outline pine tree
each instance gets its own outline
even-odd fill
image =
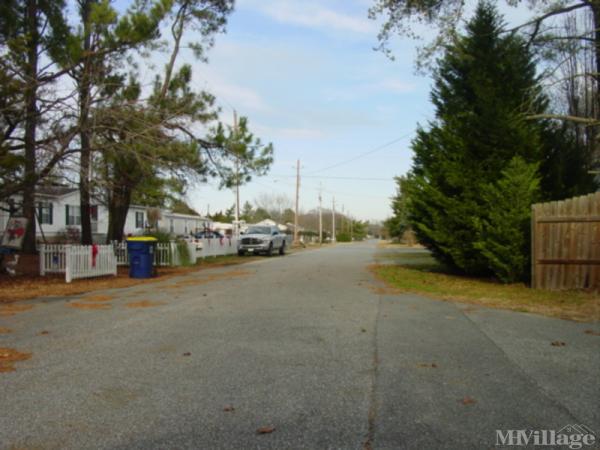
[[[516,35],[502,33],[502,20],[491,3],[480,2],[473,18],[466,26],[466,34],[448,46],[435,74],[432,101],[436,109],[436,118],[427,129],[420,128],[412,145],[415,154],[412,171],[406,184],[407,202],[410,221],[420,241],[432,250],[434,256],[451,267],[472,275],[488,275],[495,271],[481,245],[475,245],[480,239],[482,221],[489,220],[489,203],[484,193],[485,188],[497,180],[515,157],[519,157],[526,165],[539,162],[542,156],[539,123],[526,119],[525,113],[540,112],[545,108],[545,101],[536,82],[535,64],[523,42]]]

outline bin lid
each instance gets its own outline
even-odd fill
[[[141,236],[139,237],[131,237],[127,238],[127,241],[138,242],[156,242],[157,240],[157,238],[149,236]]]

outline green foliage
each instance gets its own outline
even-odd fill
[[[561,124],[548,124],[541,134],[543,144],[546,151],[540,166],[540,171],[543,176],[541,182],[541,189],[543,193],[543,200],[559,200],[588,194],[597,190],[598,184],[595,180],[595,176],[589,172],[594,169],[592,162],[595,158],[593,152],[593,145],[589,145],[585,140],[579,126],[566,123]]]
[[[229,208],[223,212],[224,211],[219,211],[214,213],[209,216],[213,221],[217,222],[226,223],[230,223],[235,220],[235,205],[234,205]]]
[[[147,236],[156,238],[158,243],[168,243],[172,241],[172,237],[171,233],[165,230],[159,230],[146,230],[143,236]]]
[[[369,227],[369,221],[364,221],[352,220],[352,236],[354,240],[363,240],[367,236]]]
[[[528,173],[524,168],[541,161],[542,149],[540,142],[541,124],[525,118],[525,113],[542,112],[546,102],[539,92],[534,63],[526,47],[518,37],[501,33],[501,19],[489,3],[480,3],[474,17],[466,26],[467,33],[449,46],[437,69],[432,100],[436,108],[436,119],[427,130],[419,129],[412,145],[415,154],[412,171],[402,185],[402,194],[407,195],[405,206],[409,213],[409,220],[420,242],[430,248],[437,259],[451,268],[473,275],[495,274],[500,277],[524,277],[524,270],[515,275],[515,266],[524,268],[516,261],[499,261],[505,254],[490,242],[501,243],[500,238],[489,231],[498,219],[502,232],[512,236],[521,233],[521,216],[511,209],[510,219],[490,210],[490,186],[503,174],[518,179],[518,170]],[[496,195],[514,195],[523,201],[531,200],[529,185],[524,182],[518,186],[523,192],[500,192],[508,187],[506,183],[494,185]],[[523,165],[514,168],[511,161],[517,156]],[[487,233],[485,238],[479,238],[484,229]]]
[[[384,224],[391,238],[401,238],[406,230],[410,227],[408,219],[407,197],[405,193],[406,187],[403,188],[403,185],[406,185],[406,177],[396,177],[396,193],[392,200],[391,204],[393,216],[387,219]]]
[[[176,243],[176,250],[179,256],[180,264],[182,266],[189,266],[195,264],[196,261],[192,261],[187,241],[179,240]]]
[[[487,261],[489,267],[498,279],[506,283],[511,283],[522,280],[529,273],[530,259],[530,220],[531,206],[539,197],[539,177],[536,164],[527,164],[521,157],[515,157],[502,172],[499,180],[484,187],[482,193],[486,213],[477,224],[477,239],[474,245]]]
[[[351,236],[349,231],[341,231],[337,233],[336,234],[336,241],[339,242],[350,242],[352,241]]]

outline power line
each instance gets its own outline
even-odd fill
[[[315,171],[311,172],[311,174],[315,174],[341,166],[377,152],[382,150],[412,135],[412,132],[411,132],[384,144],[364,153],[358,155],[354,157],[326,167]]]
[[[326,179],[354,180],[363,181],[393,181],[396,179],[393,177],[389,177],[385,178],[381,177],[360,177],[338,176],[323,176],[307,175],[303,175],[303,178]],[[272,177],[277,178],[294,178],[296,175],[277,175],[273,174]]]

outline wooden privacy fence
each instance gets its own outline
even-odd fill
[[[600,192],[588,195],[561,201],[536,204],[532,206],[532,287],[544,289],[600,289]]]

